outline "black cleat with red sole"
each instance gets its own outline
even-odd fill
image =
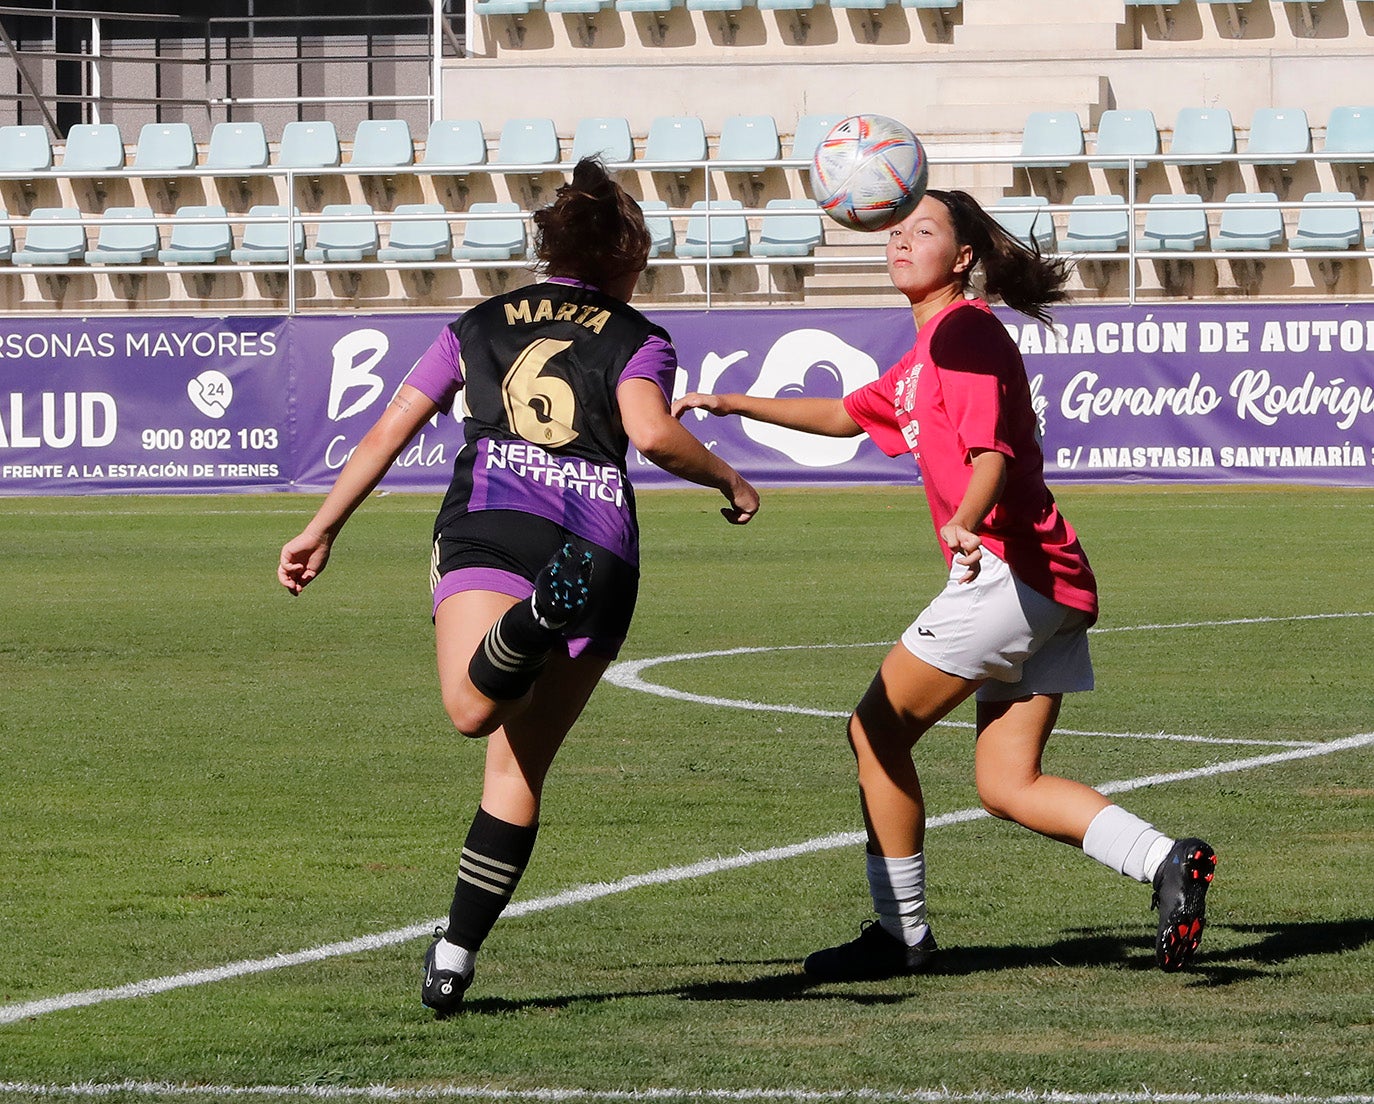
[[[1155,876],[1152,906],[1160,910],[1156,944],[1156,962],[1163,971],[1178,971],[1188,964],[1199,946],[1205,923],[1205,897],[1214,876],[1217,860],[1214,850],[1204,841],[1195,837],[1176,841]]]

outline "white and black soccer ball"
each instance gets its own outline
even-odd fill
[[[823,211],[842,225],[858,231],[881,231],[898,223],[913,211],[925,193],[929,170],[923,146],[904,124],[883,115],[857,114],[839,121],[817,145],[811,169],[812,194]]]

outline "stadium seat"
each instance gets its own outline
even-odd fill
[[[469,214],[511,214],[512,218],[472,220],[466,223],[462,243],[452,251],[456,258],[474,260],[512,260],[524,258],[527,248],[527,241],[524,221],[519,216],[520,207],[516,203],[500,202],[481,202],[470,205]]]
[[[749,238],[746,218],[741,214],[712,215],[707,212],[737,212],[743,209],[741,201],[729,199],[716,199],[709,204],[704,200],[695,201],[692,205],[693,214],[688,220],[683,242],[678,246],[677,255],[685,257],[726,257],[748,252]]]
[[[1278,197],[1274,192],[1232,193],[1226,197],[1217,233],[1211,236],[1211,246],[1214,251],[1265,251],[1273,248],[1285,239],[1282,213],[1278,208],[1255,209],[1253,205],[1278,203]]]
[[[71,127],[68,132],[62,160],[62,169],[71,172],[100,172],[122,170],[126,163],[126,152],[122,136],[116,124],[79,124]]]
[[[426,215],[434,218],[395,220],[391,222],[387,245],[377,251],[378,260],[386,262],[414,262],[435,261],[452,253],[452,235],[446,212],[442,206],[431,203],[399,204],[394,211],[394,215]]]
[[[1099,120],[1095,152],[1100,155],[1112,155],[1113,160],[1093,160],[1089,164],[1100,169],[1127,170],[1130,162],[1119,159],[1126,156],[1147,157],[1157,155],[1160,151],[1159,133],[1153,112],[1147,109],[1133,110],[1110,110],[1103,112]],[[1146,166],[1137,160],[1135,167],[1137,171],[1143,170]]]
[[[755,0],[686,0],[686,6],[689,11],[714,12],[736,12],[754,6]]]
[[[767,201],[757,241],[750,246],[751,255],[762,257],[810,257],[823,241],[822,217],[815,203],[811,200],[779,199]],[[809,212],[809,214],[792,214],[786,212]]]
[[[132,222],[128,220],[145,220],[154,217],[150,207],[114,207],[106,210],[102,215],[95,248],[85,252],[85,263],[95,265],[136,265],[156,257],[161,245],[159,229],[156,224],[148,222]]]
[[[794,11],[805,10],[812,10],[817,6],[818,0],[756,0],[759,10],[790,10]]]
[[[545,0],[544,5],[546,11],[556,14],[591,14],[613,6],[613,0]]]
[[[53,153],[46,128],[35,125],[0,125],[0,173],[45,172],[53,166]]]
[[[433,121],[429,128],[421,164],[428,166],[465,167],[485,164],[487,160],[487,148],[481,122],[476,119],[444,119]]]
[[[1308,204],[1356,203],[1356,194],[1349,192],[1311,192],[1304,196],[1296,228],[1288,240],[1289,248],[1295,250],[1342,250],[1361,245],[1364,234],[1360,210],[1356,207],[1316,207]]]
[[[7,261],[11,258],[13,251],[13,233],[10,226],[2,223],[9,218],[8,213],[5,209],[0,208],[0,261]]]
[[[620,12],[629,12],[662,13],[684,5],[684,0],[615,0],[615,9]]]
[[[292,209],[295,216],[294,234],[288,234],[288,210],[285,206],[260,204],[252,207],[247,214],[252,220],[244,226],[240,247],[231,250],[230,257],[235,263],[260,264],[285,264],[293,257],[302,258],[304,246],[304,230],[299,209]]]
[[[1048,211],[1037,209],[1048,207],[1048,198],[1041,196],[1002,196],[996,203],[990,213],[1007,231],[1029,248],[1037,249],[1044,254],[1055,253],[1058,247],[1053,217]]]
[[[189,123],[148,123],[141,128],[137,143],[132,168],[142,170],[173,171],[195,168],[197,161],[196,146]]]
[[[23,249],[12,252],[11,261],[18,265],[63,265],[83,257],[86,250],[86,230],[78,221],[83,213],[77,208],[35,208],[29,215]]]
[[[1065,111],[1040,111],[1031,113],[1027,118],[1023,131],[1020,154],[1027,157],[1044,157],[1077,156],[1084,153],[1084,135],[1081,123],[1076,113]],[[1032,167],[1043,169],[1064,169],[1069,167],[1070,161],[1040,163]]]
[[[847,116],[843,114],[815,114],[803,116],[797,120],[790,155],[793,159],[803,159],[809,162],[814,157],[815,151],[820,142],[831,129]]]
[[[266,167],[270,160],[267,140],[263,126],[258,122],[220,122],[212,130],[204,167],[225,170],[254,169]]]
[[[1236,144],[1234,127],[1230,111],[1224,108],[1207,108],[1183,107],[1177,113],[1169,153],[1176,155],[1198,156],[1201,160],[1213,155],[1235,154]]]
[[[646,226],[650,233],[651,241],[649,257],[663,256],[673,252],[675,244],[675,232],[672,220],[669,216],[653,213],[668,210],[667,201],[646,199],[639,202],[645,217]]]
[[[355,130],[349,163],[353,168],[395,168],[414,164],[414,148],[408,123],[401,119],[367,119],[359,122]]]
[[[833,8],[846,9],[879,10],[897,1],[895,0],[829,0],[829,6]]]
[[[285,168],[321,168],[338,166],[341,162],[341,150],[336,128],[331,121],[293,121],[283,127],[278,149],[277,164]]]
[[[901,0],[901,6],[905,8],[948,11],[958,9],[963,0]]]
[[[222,206],[189,205],[177,208],[175,214],[177,218],[224,220],[212,222],[173,223],[167,246],[158,251],[157,258],[161,264],[212,264],[230,255],[232,247],[232,233],[227,218],[227,210]]]
[[[1066,252],[1115,252],[1126,247],[1130,237],[1130,218],[1124,198],[1116,195],[1080,195],[1073,198],[1065,232],[1063,245]]]
[[[304,251],[305,260],[312,263],[331,262],[360,262],[376,254],[378,250],[378,231],[372,206],[366,204],[326,204],[321,211],[321,216],[358,216],[354,221],[320,221],[314,245]]]
[[[1137,237],[1136,248],[1141,251],[1186,252],[1206,247],[1209,240],[1209,228],[1206,213],[1202,208],[1202,196],[1194,194],[1161,194],[1153,197],[1145,206],[1145,219],[1141,237]]]
[[[587,156],[599,156],[606,164],[626,163],[633,160],[633,141],[628,122],[622,117],[594,117],[579,120],[575,129],[570,158],[574,163]]]
[[[540,8],[543,0],[474,0],[474,13],[480,16],[522,16]]]
[[[559,143],[553,122],[547,118],[518,118],[509,120],[503,125],[494,163],[500,165],[536,165],[557,164],[560,159]]]
[[[1311,131],[1305,110],[1288,108],[1257,108],[1252,119],[1246,153],[1270,155],[1252,163],[1260,165],[1291,165],[1295,163],[1295,155],[1309,153],[1312,148]]]
[[[757,174],[764,172],[770,162],[776,162],[782,154],[776,122],[771,115],[735,115],[726,118],[721,130],[716,156],[721,161],[747,161],[753,163],[721,169],[725,172]]]
[[[1374,159],[1374,106],[1340,106],[1333,108],[1329,116],[1325,139],[1324,152],[1332,154],[1367,155]]]
[[[641,163],[677,163],[703,161],[707,158],[707,140],[704,125],[701,119],[695,116],[663,116],[652,119],[647,136]]]

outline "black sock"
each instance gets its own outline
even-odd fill
[[[529,600],[514,605],[495,622],[484,638],[470,661],[468,675],[474,686],[487,697],[495,701],[518,700],[529,690],[541,671],[551,650],[560,639],[560,632],[540,625]]]
[[[448,941],[475,953],[480,947],[509,901],[528,862],[534,846],[539,825],[519,826],[498,819],[479,807],[470,828],[461,854],[459,871],[445,937]]]

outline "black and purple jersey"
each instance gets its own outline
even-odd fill
[[[436,520],[436,537],[450,520],[478,510],[521,510],[547,519],[635,564],[638,560],[638,531],[626,464],[629,442],[620,420],[616,389],[627,378],[649,378],[670,398],[677,359],[668,334],[624,302],[578,282],[556,278],[489,299],[450,324],[405,379],[448,412],[462,390],[465,443],[456,460],[453,478]]]

